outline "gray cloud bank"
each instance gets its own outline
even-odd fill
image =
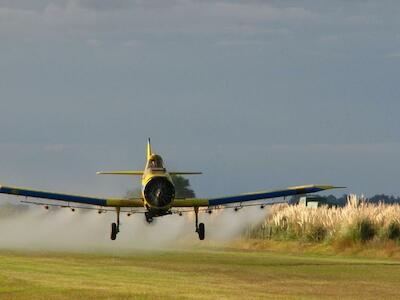
[[[144,145],[147,136],[152,136],[157,150],[164,154],[171,169],[202,169],[206,175],[191,179],[199,195],[211,195],[254,190],[313,182],[330,183],[350,186],[350,191],[369,194],[383,192],[398,194],[399,162],[399,65],[400,37],[399,4],[394,1],[322,1],[126,1],[76,1],[0,1],[0,115],[0,182],[68,191],[102,194],[122,194],[136,182],[126,178],[97,178],[91,174],[100,169],[139,168],[143,166]]]

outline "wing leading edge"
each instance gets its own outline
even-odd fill
[[[305,185],[303,186],[298,186],[290,187],[283,189],[251,193],[236,195],[214,198],[203,198],[181,199],[176,199],[173,204],[174,207],[195,207],[210,206],[214,206],[251,201],[267,199],[282,197],[305,194],[318,192],[331,189],[342,188],[329,185]]]
[[[79,195],[75,195],[37,190],[16,187],[4,186],[0,186],[0,193],[13,195],[18,196],[38,198],[60,201],[79,203],[93,205],[101,206],[124,207],[143,207],[143,201],[140,199],[124,199],[104,198],[94,197]]]

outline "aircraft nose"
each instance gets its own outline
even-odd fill
[[[173,201],[174,195],[174,190],[173,186],[169,181],[164,178],[153,178],[146,186],[144,189],[144,195],[147,201],[153,206],[161,207],[167,205]]]

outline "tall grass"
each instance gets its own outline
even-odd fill
[[[271,213],[263,223],[248,229],[245,235],[250,238],[273,239],[290,239],[303,240],[317,242],[357,242],[364,243],[373,239],[384,240],[391,240],[400,241],[400,205],[396,204],[389,205],[381,203],[377,204],[371,204],[366,202],[354,195],[349,195],[346,207],[330,208],[324,206],[316,208],[312,208],[299,205],[277,205],[271,207]]]

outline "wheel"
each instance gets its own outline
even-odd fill
[[[117,236],[118,230],[117,225],[116,223],[112,223],[111,226],[111,240],[115,240]]]
[[[204,223],[200,223],[198,229],[198,235],[200,240],[204,240],[205,236],[205,227]]]
[[[147,223],[149,223],[149,224],[153,222],[153,217],[147,212],[146,211],[145,216]]]

